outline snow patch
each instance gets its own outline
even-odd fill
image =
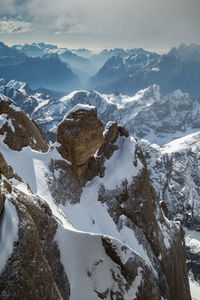
[[[96,107],[91,105],[83,104],[78,104],[76,105],[70,110],[66,113],[64,119],[66,118],[72,113],[78,112],[79,110],[84,111],[89,111],[96,110]]]
[[[8,197],[7,197],[4,203],[4,210],[1,217],[0,224],[0,254],[1,252],[0,259],[0,273],[2,272],[5,266],[13,251],[13,246],[14,242],[18,240],[18,224],[19,220],[18,218],[16,209],[14,205],[10,202]]]
[[[200,285],[198,284],[199,283],[193,280],[189,277],[189,281],[190,289],[192,300],[200,300]]]
[[[141,283],[142,277],[142,271],[139,267],[138,273],[129,290],[127,290],[125,281],[121,275],[119,266],[114,263],[106,253],[102,243],[102,235],[92,234],[65,229],[63,226],[59,225],[55,236],[55,240],[58,244],[61,255],[61,260],[70,283],[70,300],[84,299],[91,300],[99,300],[99,297],[96,291],[101,293],[105,293],[111,289],[116,292],[119,289],[118,284],[113,279],[113,272],[116,278],[117,277],[122,279],[122,284],[120,288],[124,296],[123,300],[129,300],[134,298]],[[112,243],[122,245],[121,243],[111,239]],[[124,257],[124,261],[127,261],[129,257],[129,252],[126,257]],[[110,294],[108,294],[105,299],[110,299]],[[121,250],[119,254],[121,257]],[[77,282],[79,283],[77,289]],[[126,256],[125,252],[124,256]]]
[[[195,254],[198,253],[196,254],[200,253],[200,232],[194,231],[192,231],[185,229],[185,240],[186,246],[188,246],[189,247],[191,252]]]
[[[21,108],[16,105],[17,104],[12,103],[8,106],[11,108],[15,111],[17,112],[21,112],[22,111]]]
[[[103,180],[102,184],[103,183],[106,189],[113,189],[120,185],[123,180],[125,179],[129,182],[131,181],[133,177],[137,176],[139,172],[143,167],[143,166],[139,159],[137,159],[137,164],[138,165],[134,166],[134,162],[135,148],[136,142],[134,138],[133,137],[125,138],[120,136],[117,141],[116,144],[118,146],[119,150],[115,151],[111,158],[105,162],[106,171]]]

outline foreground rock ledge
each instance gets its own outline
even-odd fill
[[[48,141],[44,134],[37,124],[32,120],[30,118],[26,113],[17,106],[17,104],[4,95],[0,95],[0,135],[5,135],[4,142],[10,149],[14,150],[21,151],[23,147],[29,146],[33,149],[37,151],[44,152],[48,151],[49,146]]]

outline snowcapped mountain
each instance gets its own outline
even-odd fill
[[[143,156],[136,140],[128,134],[127,130],[115,122],[108,123],[103,133],[103,125],[97,118],[97,112],[94,106],[79,104],[69,111],[57,129],[57,142],[49,147],[48,142],[36,124],[10,99],[2,95],[0,99],[0,172],[1,176],[0,187],[0,212],[4,211],[1,216],[0,263],[0,291],[1,297],[24,299],[68,299],[72,300],[119,299],[170,299],[185,300],[190,298],[189,288],[186,271],[183,233],[179,222],[170,221],[167,217],[166,208],[158,203],[156,195],[149,181],[148,173]],[[14,135],[16,142],[12,143]]]
[[[80,71],[84,72],[87,74],[89,79],[89,75],[95,74],[96,70],[97,70],[95,66],[92,65],[91,61],[87,58],[80,56],[67,49],[66,49],[62,51],[59,56],[62,61],[68,63],[75,71],[76,69],[79,75]]]
[[[107,52],[108,59],[105,63],[99,70],[96,75],[90,78],[89,86],[101,92],[110,93],[117,91],[127,94],[132,94],[138,90],[142,87],[142,82],[133,89],[134,85],[132,87],[127,85],[125,82],[128,77],[128,81],[132,80],[132,77],[136,77],[138,72],[142,69],[147,69],[151,68],[151,65],[156,63],[160,57],[157,53],[149,52],[142,49],[133,49],[125,51],[122,49],[118,49],[122,51],[115,50]]]
[[[184,61],[188,61],[199,62],[200,60],[200,45],[196,44],[191,44],[188,46],[184,43],[179,46],[180,47],[174,48],[173,48],[169,51],[168,55],[176,58],[179,60]]]
[[[112,49],[105,49],[100,52],[101,53],[96,54],[91,57],[91,61],[96,65],[98,66],[98,70],[100,68],[104,68],[104,64],[113,57],[118,57],[118,56],[125,60],[130,56],[132,58],[134,57],[135,60],[137,60],[142,57],[143,57],[144,60],[144,57],[152,54],[152,52],[147,51],[141,48],[127,49],[126,50],[122,48],[116,48]],[[159,56],[158,54],[154,53],[154,54]]]
[[[115,64],[112,65],[112,58],[106,63],[90,81],[90,87],[104,93],[112,93],[117,90],[126,94],[131,95],[141,89],[143,89],[148,86],[155,83],[160,85],[162,90],[165,95],[177,89],[180,89],[188,93],[193,97],[199,97],[200,93],[199,78],[200,80],[200,46],[193,44],[187,46],[183,44],[180,47],[171,49],[168,54],[159,55],[155,53],[150,54],[143,50],[143,53],[131,55],[122,61],[127,72],[123,72],[119,78],[112,78],[113,69],[115,68]],[[108,78],[108,83],[105,81],[105,77]]]
[[[23,53],[18,51],[17,49],[11,48],[1,43],[0,46],[0,77],[6,78],[10,80],[14,79],[20,81],[25,81],[33,88],[38,88],[43,87],[52,90],[59,91],[69,92],[80,87],[80,80],[78,75],[74,74],[70,68],[67,64],[62,62],[59,57],[57,53],[48,53],[40,57],[28,57]]]
[[[28,84],[24,82],[20,82],[15,80],[8,80],[1,78],[0,81],[0,93],[10,98],[14,101],[21,107],[22,107],[24,111],[34,118],[34,113],[43,106],[44,106],[51,102],[55,102],[57,100],[52,97],[46,94],[36,92],[30,88]]]
[[[97,109],[99,118],[105,125],[107,122],[116,120],[125,126],[134,137],[138,139],[146,139],[151,143],[155,143],[161,146],[175,139],[200,130],[200,104],[193,100],[191,100],[189,95],[178,90],[164,97],[162,96],[160,88],[157,84],[140,91],[131,97],[117,93],[108,95],[99,93],[94,91],[76,91],[58,100],[45,94],[35,92],[25,83],[1,79],[0,84],[0,92],[5,95],[8,96],[24,109],[42,128],[46,132],[51,132],[55,137],[55,126],[57,126],[67,112],[78,103],[94,105]]]
[[[11,49],[19,51],[20,53],[24,53],[26,56],[34,58],[43,56],[49,54],[57,53],[62,61],[68,64],[68,66],[73,72],[82,77],[83,77],[83,73],[87,74],[87,79],[88,81],[89,77],[96,73],[98,69],[94,66],[88,58],[84,57],[84,53],[86,56],[89,52],[85,51],[87,50],[80,52],[82,51],[72,51],[66,48],[58,48],[57,46],[49,44],[41,43],[31,43],[33,44],[16,45],[12,46]],[[83,52],[83,57],[82,55]]]
[[[45,54],[51,53],[57,51],[58,49],[58,47],[54,45],[42,43],[30,43],[32,44],[14,45],[10,48],[14,49],[18,50],[18,51],[23,53],[27,56],[32,57],[37,57],[42,56]]]
[[[51,102],[37,111],[34,115],[34,118],[43,124],[43,128],[46,132],[54,130],[54,126],[58,124],[62,119],[67,111],[77,104],[80,103],[94,105],[98,110],[98,115],[105,125],[109,121],[117,121],[125,126],[129,131],[132,134],[139,139],[143,138],[148,140],[152,143],[156,143],[162,145],[174,139],[190,133],[199,131],[200,125],[200,104],[190,99],[189,95],[178,90],[164,97],[162,95],[159,86],[154,85],[140,91],[131,97],[117,93],[108,95],[99,93],[94,91],[76,91],[68,95],[63,97],[55,103]]]
[[[152,183],[154,183],[154,187],[160,200],[164,200],[167,204],[171,219],[179,218],[185,226],[191,229],[200,230],[200,205],[199,201],[200,193],[200,176],[199,178],[200,170],[200,130],[197,133],[191,134],[175,140],[161,147],[155,144],[151,144],[145,141],[140,141],[139,143],[146,158],[146,160],[149,170]]]
[[[143,89],[152,84],[159,84],[164,95],[166,95],[178,89],[190,94],[194,99],[199,99],[200,95],[199,81],[200,77],[200,46],[195,44],[187,45],[182,44],[177,48],[173,48],[166,54],[160,55],[154,52],[150,52],[141,48],[135,49],[124,49],[118,48],[109,50],[105,49],[99,53],[94,55],[86,49],[78,49],[70,50],[66,48],[58,48],[57,46],[41,43],[37,43],[21,45],[16,45],[9,47],[1,43],[0,50],[0,76],[21,81],[26,81],[30,84],[32,88],[37,88],[42,86],[51,90],[63,91],[68,92],[82,88],[90,89],[94,89],[102,93],[113,93],[116,91],[131,96],[139,90]],[[31,77],[32,72],[36,72],[33,66],[37,66],[38,73]],[[47,57],[52,58],[48,61],[48,65],[44,62]],[[82,81],[80,82],[77,77]]]
[[[186,227],[187,262],[189,273],[191,277],[200,282],[200,267],[199,263],[200,251],[199,245],[200,217],[200,138],[200,131],[196,133],[191,134],[175,140],[161,147],[149,143],[145,141],[140,141],[139,144],[144,154],[149,172],[151,182],[154,187],[160,201],[164,201],[167,205],[169,212],[170,219],[181,220],[181,223]]]
[[[11,66],[17,65],[25,62],[26,58],[26,56],[15,49],[13,49],[7,46],[2,42],[0,42],[0,67]]]

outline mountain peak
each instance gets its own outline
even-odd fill
[[[183,43],[179,45],[179,47],[175,48],[177,47],[172,48],[168,53],[167,56],[173,57],[182,61],[194,61],[199,62],[200,60],[200,45],[193,43],[189,45]]]
[[[3,48],[7,46],[2,42],[0,40],[0,48]]]
[[[144,98],[149,99],[151,98],[157,101],[159,101],[162,97],[160,86],[156,84],[154,84],[144,89],[139,91],[137,94],[137,95],[141,95]]]

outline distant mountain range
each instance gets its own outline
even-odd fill
[[[0,42],[0,68],[2,67],[16,65],[20,64],[25,62],[26,58],[27,57],[23,54],[25,53],[20,53],[20,52],[13,48],[11,48],[5,45],[4,43]]]
[[[183,44],[176,48],[171,49],[167,54],[159,55],[155,53],[150,53],[142,49],[138,49],[138,53],[128,55],[127,57],[123,57],[117,53],[117,57],[111,57],[97,73],[97,74],[90,79],[89,86],[101,92],[107,93],[111,93],[117,90],[126,94],[132,95],[140,89],[143,89],[154,83],[159,84],[164,94],[172,92],[173,90],[180,89],[194,97],[199,97],[200,93],[200,46],[193,44],[189,46]]]
[[[120,48],[110,49],[112,50],[104,49],[99,54],[94,54],[90,51],[86,49],[76,49],[70,50],[66,48],[58,48],[58,46],[41,43],[26,44],[9,47],[0,42],[0,77],[28,82],[33,89],[42,87],[48,89],[65,93],[82,88],[87,89],[93,89],[106,94],[117,91],[132,96],[139,90],[154,84],[160,85],[163,95],[170,93],[177,89],[181,89],[184,92],[189,93],[192,98],[200,99],[200,46],[195,44],[188,45],[182,44],[177,48],[173,48],[166,54],[160,55],[154,52],[145,51],[143,48],[125,50]]]
[[[96,66],[89,59],[91,55],[91,52],[85,49],[70,50],[66,48],[60,48],[56,47],[58,46],[41,43],[31,43],[33,44],[16,45],[12,46],[12,49],[24,54],[29,57],[41,57],[44,55],[48,54],[57,53],[60,59],[65,63],[67,63],[69,68],[75,73],[80,76],[83,81],[88,80],[90,76],[94,74],[98,70]]]
[[[2,43],[0,45],[0,77],[9,79],[10,80],[14,79],[20,81],[25,81],[33,88],[38,88],[42,87],[53,90],[58,91],[62,91],[69,92],[80,86],[80,81],[78,75],[74,74],[67,64],[62,62],[59,57],[57,53],[46,54],[41,57],[29,57],[14,48],[10,48]]]
[[[141,90],[131,97],[119,93],[113,94],[103,94],[93,91],[75,91],[59,99],[45,90],[40,92],[32,90],[28,85],[23,82],[17,82],[13,80],[9,81],[1,79],[0,82],[0,93],[8,96],[24,109],[28,113],[29,113],[49,136],[53,138],[55,125],[58,125],[62,120],[65,114],[74,106],[79,103],[94,105],[98,110],[99,117],[105,125],[109,120],[114,121],[116,120],[125,126],[134,137],[141,139],[145,139],[152,143],[155,143],[161,146],[175,139],[200,130],[200,105],[197,101],[191,100],[190,95],[179,90],[175,91],[166,96],[162,96],[161,90],[158,85],[153,85],[143,90]]]

